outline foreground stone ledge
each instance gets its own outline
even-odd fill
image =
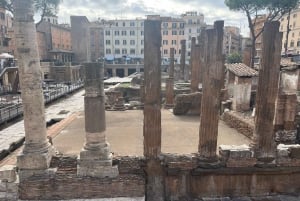
[[[289,145],[279,144],[277,148],[277,166],[288,167],[300,167],[300,146],[299,144],[293,145]]]
[[[250,147],[246,145],[234,146],[236,145],[220,145],[219,148],[219,153],[221,160],[227,168],[228,167],[253,167],[256,163],[257,160],[254,158],[254,154],[253,151],[251,151]]]

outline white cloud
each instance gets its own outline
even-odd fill
[[[70,15],[80,15],[87,16],[90,21],[95,20],[98,18],[110,19],[123,18],[128,18],[145,17],[145,15],[154,14],[159,14],[165,16],[178,16],[187,11],[197,11],[203,13],[205,17],[205,21],[209,24],[211,24],[216,20],[224,20],[226,25],[231,25],[241,27],[243,35],[248,36],[248,26],[245,15],[242,13],[230,11],[225,5],[223,0],[218,0],[214,1],[210,0],[142,0],[70,0],[64,0],[60,6],[59,17],[59,21],[62,23],[70,22]]]

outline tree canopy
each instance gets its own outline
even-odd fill
[[[33,4],[34,6],[35,12],[40,14],[41,15],[41,19],[45,16],[52,16],[56,15],[58,11],[58,7],[62,0],[33,0]],[[0,7],[1,7],[13,13],[14,13],[13,4],[14,0],[0,0]]]
[[[236,53],[231,53],[233,54],[229,54],[226,58],[227,63],[241,63],[242,61],[242,56],[240,54]]]
[[[256,57],[255,52],[255,43],[256,39],[260,36],[263,31],[263,27],[262,30],[256,33],[255,31],[256,19],[257,19],[259,15],[264,14],[266,15],[266,21],[271,21],[279,19],[285,14],[289,12],[289,11],[297,6],[299,2],[299,0],[225,0],[225,3],[230,10],[239,11],[243,12],[246,14],[252,38],[252,58]],[[252,67],[253,65],[253,58],[252,60]]]

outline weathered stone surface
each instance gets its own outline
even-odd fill
[[[175,105],[173,109],[174,116],[175,115],[184,115],[188,113],[196,115],[198,115],[200,114],[201,102],[202,97],[202,93],[198,92],[194,93],[177,95],[175,99]]]
[[[218,131],[219,112],[221,102],[220,97],[223,86],[224,80],[224,61],[222,53],[223,39],[223,31],[224,21],[216,21],[214,24],[214,29],[207,29],[206,34],[207,40],[205,41],[206,55],[206,61],[205,65],[203,69],[203,94],[201,104],[201,115],[200,119],[199,140],[199,144],[198,149],[199,155],[203,158],[216,158],[217,141]]]
[[[281,57],[280,57],[282,45],[282,33],[279,33],[279,22],[269,22],[265,24],[265,28],[263,34],[263,41],[262,56],[261,65],[259,71],[259,78],[257,94],[256,99],[256,112],[253,149],[254,147],[256,156],[262,165],[275,162],[274,161],[276,154],[276,147],[274,139],[274,125],[276,102],[278,91],[279,82],[280,62]]]
[[[221,158],[221,159],[226,166],[227,167],[253,167],[255,164],[257,159],[253,158],[254,154],[250,149],[250,147],[246,145],[237,146],[233,145],[232,146],[228,145],[220,145],[219,148],[219,154]]]
[[[297,130],[280,130],[275,133],[275,141],[279,143],[286,143],[295,144],[297,141]]]
[[[13,182],[15,181],[17,177],[16,176],[16,167],[11,165],[7,165],[0,167],[0,180],[2,181]]]
[[[240,133],[246,136],[247,137],[252,138],[254,129],[254,123],[253,118],[249,117],[246,118],[239,115],[239,113],[232,111],[225,111],[222,116],[222,120],[228,125],[232,128],[234,128]]]

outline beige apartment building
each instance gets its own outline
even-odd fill
[[[225,26],[224,29],[223,49],[223,53],[227,55],[229,54],[236,53],[240,53],[241,51],[241,39],[240,30],[238,27],[232,26]]]
[[[287,38],[288,22],[289,14],[285,14],[280,20],[280,31],[283,32],[282,52],[282,54],[291,54],[295,55],[296,54],[300,54],[300,8],[299,8],[292,11],[291,10],[290,17],[289,27],[290,31],[288,36],[288,40]],[[285,44],[287,44],[287,52],[285,52]]]
[[[161,27],[162,35],[162,45],[161,54],[163,62],[168,62],[168,61],[170,57],[170,48],[174,48],[174,55],[175,61],[179,62],[180,60],[181,49],[181,45],[180,41],[184,39],[185,39],[185,32],[184,34],[185,25],[184,20],[179,18],[165,17],[161,17],[162,23]]]

